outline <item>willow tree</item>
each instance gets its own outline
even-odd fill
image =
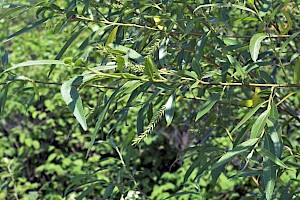
[[[193,161],[185,172],[183,189],[187,181],[200,185],[203,177],[209,175],[212,184],[217,183],[221,174],[233,179],[245,178],[244,187],[250,183],[255,190],[249,192],[244,197],[253,196],[264,199],[291,199],[300,194],[297,190],[299,167],[299,94],[300,80],[299,39],[299,1],[267,1],[263,0],[233,1],[167,1],[147,1],[121,1],[73,0],[66,3],[51,0],[31,5],[4,4],[1,18],[8,18],[26,11],[35,11],[38,19],[22,29],[8,36],[1,42],[2,50],[2,77],[6,77],[6,84],[2,84],[1,103],[5,103],[6,85],[14,81],[22,81],[32,83],[36,95],[39,88],[54,84],[61,88],[61,96],[81,127],[91,138],[89,153],[97,141],[108,140],[119,153],[123,169],[131,177],[135,176],[126,157],[131,155],[127,152],[139,147],[147,137],[160,133],[162,129],[171,132],[176,128],[188,133],[188,142],[182,140],[179,159],[189,159]],[[42,26],[53,29],[53,33],[60,33],[67,29],[73,30],[64,44],[55,44],[63,47],[51,60],[33,60],[15,64],[9,62],[5,49],[8,42],[23,33],[34,30]],[[48,80],[35,80],[13,72],[18,68],[29,67],[35,65],[48,65]],[[50,79],[54,70],[63,74],[62,65],[76,69],[71,78],[60,83]],[[96,105],[88,105],[89,97],[79,95],[88,88],[102,91]],[[122,153],[113,140],[123,126],[129,126],[134,130],[123,136]],[[173,195],[201,197],[202,188],[195,189]],[[77,48],[75,55],[66,58],[64,54],[68,48]],[[128,116],[134,116],[134,123],[127,124]],[[113,126],[107,128],[106,124],[113,121]],[[139,183],[131,187],[137,190]],[[107,189],[108,194],[114,190]]]

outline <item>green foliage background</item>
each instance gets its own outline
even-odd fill
[[[216,1],[212,0],[198,1],[138,1],[72,0],[66,1],[24,1],[14,2],[4,1],[0,6],[0,53],[1,57],[0,74],[0,184],[0,199],[210,199],[299,199],[299,82],[300,78],[299,43],[299,1],[293,1]],[[50,65],[59,62],[54,60],[61,60],[59,65]]]

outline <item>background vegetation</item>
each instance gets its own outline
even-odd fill
[[[299,1],[234,0],[230,1],[200,0],[176,1],[136,0],[112,1],[105,0],[27,1],[12,2],[3,0],[0,6],[0,161],[0,199],[211,199],[299,199],[299,186],[300,155],[299,112],[300,63],[299,58]]]

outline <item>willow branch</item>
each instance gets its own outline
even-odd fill
[[[97,20],[81,16],[76,16],[76,18],[74,19],[81,20],[96,23],[101,23],[110,25],[132,27],[150,30],[154,31],[163,32],[172,35],[177,35],[184,34],[184,32],[180,31],[174,31],[168,32],[165,30],[152,27],[146,25],[142,25],[131,23],[112,22],[107,20]],[[246,35],[247,36],[235,35],[221,35],[221,37],[230,38],[235,38],[248,39],[252,38],[252,36]],[[292,35],[269,35],[268,38],[288,38]],[[200,36],[201,36],[204,34],[200,32],[190,32],[189,35]],[[296,37],[300,37],[300,35],[299,35]]]

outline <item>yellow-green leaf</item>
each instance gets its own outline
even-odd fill
[[[118,26],[114,28],[111,32],[106,42],[106,46],[114,42],[114,40],[115,40],[118,29]]]
[[[294,82],[295,84],[299,84],[300,82],[300,59],[298,58],[294,68]]]

